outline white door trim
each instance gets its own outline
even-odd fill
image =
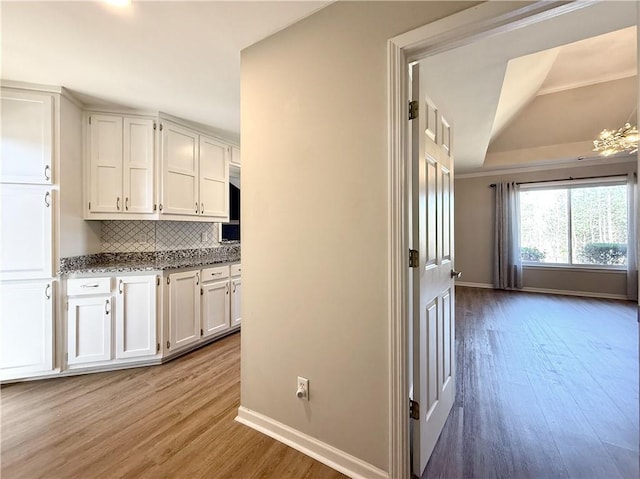
[[[593,5],[597,1],[588,0],[580,2],[539,1],[514,10],[513,3],[487,2],[395,37],[388,41],[387,56],[388,89],[387,93],[388,137],[388,201],[389,235],[388,239],[389,343],[389,477],[395,479],[410,478],[409,404],[408,357],[408,285],[407,276],[409,239],[407,234],[408,216],[407,194],[409,186],[406,168],[410,137],[407,119],[408,90],[408,66],[411,62],[492,36],[525,27],[576,10]]]

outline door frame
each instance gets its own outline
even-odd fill
[[[487,2],[389,39],[387,45],[388,187],[388,264],[389,404],[389,478],[410,478],[409,394],[408,365],[411,360],[408,340],[409,302],[408,259],[410,218],[408,217],[410,192],[410,172],[407,167],[411,156],[411,135],[407,114],[410,89],[408,74],[409,64],[427,57],[493,36],[536,24],[567,13],[591,6],[598,1],[589,0],[582,2],[539,1],[516,8],[511,3]]]

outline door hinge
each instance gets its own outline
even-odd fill
[[[410,399],[410,406],[409,410],[411,419],[419,420],[419,403]]]
[[[156,352],[158,353],[160,350],[160,343],[157,343],[157,348]]]
[[[412,268],[418,268],[419,266],[419,254],[418,250],[409,249],[409,267]]]
[[[200,335],[203,336],[203,329],[200,330]]]
[[[91,202],[89,202],[88,205],[88,209],[91,210]]]
[[[167,341],[167,349],[170,349],[170,341]]]
[[[415,119],[418,117],[419,105],[418,101],[414,100],[409,102],[409,110],[408,119],[411,120]]]
[[[88,120],[89,125],[91,125],[91,115],[90,117],[89,115]]]

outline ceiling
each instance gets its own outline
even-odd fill
[[[636,2],[602,2],[537,24],[482,40],[426,59],[421,62],[427,75],[427,92],[455,127],[454,148],[456,171],[461,174],[482,168],[492,141],[505,134],[513,122],[525,113],[536,97],[636,75]],[[548,154],[548,150],[541,150],[542,154]]]
[[[1,79],[67,87],[85,104],[114,104],[142,110],[161,111],[213,127],[220,135],[232,140],[238,140],[240,129],[240,50],[307,16],[330,3],[325,1],[229,1],[151,2],[134,0],[132,5],[121,8],[101,2],[6,2],[0,2],[1,50]]]

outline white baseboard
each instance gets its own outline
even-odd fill
[[[494,289],[494,288],[493,284],[485,283],[463,282],[456,281],[455,284],[457,286],[470,287],[475,288]]]
[[[354,479],[389,479],[388,473],[372,465],[319,440],[259,413],[244,407],[240,406],[235,420],[245,425],[279,441]]]
[[[525,287],[518,291],[537,293],[560,295],[576,296],[598,298],[606,299],[623,300],[628,300],[627,295],[622,295],[605,293],[593,292],[581,291],[561,290],[538,288]]]
[[[540,288],[524,287],[521,289],[514,289],[509,291],[537,293],[547,294],[562,295],[608,299],[621,300],[628,300],[627,295],[622,295],[605,293],[582,291],[563,290]],[[484,283],[462,282],[456,282],[455,285],[459,286],[475,288],[494,289],[493,284]]]

